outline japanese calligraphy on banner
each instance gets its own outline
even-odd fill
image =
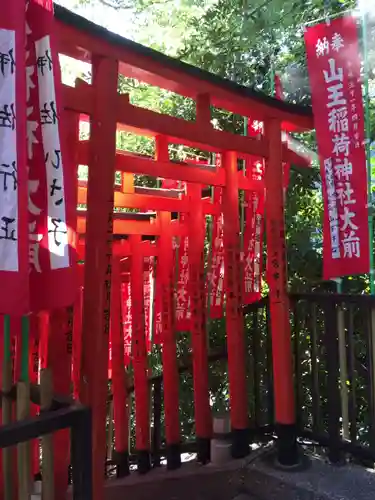
[[[126,273],[124,280],[121,286],[122,294],[122,322],[123,326],[124,348],[124,362],[125,366],[129,366],[131,359],[132,337],[132,317],[131,298],[131,294],[130,273]]]
[[[264,202],[264,192],[254,191],[245,191],[244,195],[245,215],[245,223],[243,239],[243,250],[242,254],[243,262],[243,300],[244,304],[249,304],[260,299],[261,295],[262,277],[263,247]],[[246,177],[259,181],[264,180],[264,162],[262,158],[250,156],[246,164]],[[263,122],[256,120],[249,120],[248,131],[248,135],[255,137],[263,133],[264,129]]]
[[[27,153],[29,173],[29,241],[30,283],[31,289],[37,289],[39,293],[31,294],[31,309],[36,310],[62,307],[73,303],[75,294],[73,243],[74,242],[73,219],[68,221],[68,213],[74,216],[74,210],[68,210],[68,203],[72,204],[74,199],[74,178],[69,176],[69,169],[74,176],[74,169],[67,168],[69,160],[62,133],[62,112],[58,92],[61,79],[58,56],[53,38],[54,24],[52,0],[28,0],[26,4],[26,59],[27,113]]]
[[[224,241],[223,234],[224,216],[222,212],[218,215],[214,215],[212,220],[213,226],[212,232],[211,267],[209,278],[209,301],[209,313],[211,319],[217,319],[223,317],[224,291]],[[223,189],[220,187],[214,187],[213,199],[213,203],[221,207],[222,205]],[[221,155],[216,155],[216,167],[221,169]]]
[[[154,312],[155,310],[154,319],[154,329],[153,342],[156,346],[162,343],[162,332],[163,328],[162,319],[162,302],[161,293],[162,289],[158,272],[156,272],[155,287],[155,302],[154,300],[155,307]]]
[[[175,302],[176,304],[176,317],[175,326],[177,331],[188,331],[190,328],[190,320],[191,316],[190,309],[190,299],[188,291],[189,271],[189,259],[188,255],[189,241],[188,236],[181,237],[179,246],[175,250],[174,255],[176,260],[178,254],[178,277],[177,281]],[[180,223],[186,223],[186,214],[180,214]]]
[[[124,344],[124,359],[125,367],[129,365],[132,359],[132,306],[131,289],[130,274],[126,272],[121,288],[122,298],[121,302],[122,306],[122,317]],[[144,259],[143,286],[145,321],[145,331],[147,350],[150,351],[152,342],[153,312],[154,282],[153,267],[153,257],[147,257]]]
[[[243,280],[244,284],[243,295],[243,300],[244,304],[249,304],[258,300],[261,298],[263,250],[263,236],[264,214],[264,195],[256,192],[248,192],[245,210],[246,218],[243,241],[244,241],[243,257],[244,275]]]
[[[25,28],[24,1],[15,0],[2,6],[0,21],[0,284],[0,313],[15,314],[22,314],[28,312],[29,300],[28,271],[27,226],[27,176],[25,146],[26,142],[26,129],[25,122],[26,110],[24,60],[25,56]]]
[[[315,123],[321,167],[322,185],[324,204],[323,279],[331,279],[335,277],[365,273],[369,272],[369,243],[365,149],[364,144],[364,125],[360,73],[359,48],[356,21],[351,15],[340,18],[308,28],[305,34],[305,38]]]
[[[153,310],[154,281],[153,270],[153,257],[145,257],[144,260],[143,283],[144,283],[144,300],[145,322],[145,328],[146,342],[148,353],[151,349],[152,341]]]

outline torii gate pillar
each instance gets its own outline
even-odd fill
[[[285,466],[295,465],[299,461],[296,437],[295,403],[292,361],[289,301],[288,296],[284,212],[282,156],[281,123],[275,119],[270,119],[265,125],[265,133],[269,143],[269,155],[265,172],[266,194],[267,269],[267,279],[269,286],[272,344],[273,369],[276,431],[278,438],[278,462]]]

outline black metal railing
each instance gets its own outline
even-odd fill
[[[293,354],[297,421],[299,436],[327,449],[328,458],[334,463],[341,462],[347,453],[354,459],[375,462],[375,423],[374,386],[375,374],[374,367],[375,299],[369,296],[326,293],[290,294],[290,316]],[[272,356],[268,299],[266,298],[256,304],[246,307],[245,320],[250,327],[246,330],[252,339],[249,354],[253,367],[255,407],[253,412],[257,428],[261,428],[266,424],[273,425]]]
[[[71,436],[71,468],[73,491],[73,500],[92,500],[92,418],[90,409],[78,404],[73,404],[65,398],[54,398],[52,405],[50,410],[41,411],[40,415],[0,426],[0,449],[6,448],[50,434],[60,430],[69,428]],[[40,405],[40,394],[37,386],[32,386],[31,391],[31,401]],[[16,392],[15,387],[4,396],[14,400]]]
[[[297,414],[300,432],[302,436],[311,438],[328,448],[328,454],[331,462],[340,462],[345,451],[357,458],[375,460],[374,366],[373,338],[375,323],[375,299],[369,296],[359,295],[319,294],[291,295],[294,347]]]
[[[303,442],[319,446],[333,463],[341,462],[346,455],[360,462],[375,462],[375,381],[373,335],[375,335],[375,298],[362,295],[344,295],[332,293],[290,294],[290,316],[294,370],[297,420],[299,437]],[[246,337],[250,436],[256,442],[273,439],[274,417],[272,359],[272,345],[268,297],[244,308],[245,333]],[[163,415],[163,384],[162,375],[151,378],[149,382],[152,388],[152,445],[151,453],[154,466],[159,466],[165,454]],[[226,374],[227,351],[224,345],[212,349],[209,354],[210,384],[213,395],[218,389],[218,379]],[[188,435],[181,448],[182,452],[195,452],[193,408],[190,423],[184,425]],[[181,386],[188,384],[193,399],[191,379],[192,361],[189,357],[179,367]],[[130,463],[136,463],[135,455],[130,455]]]

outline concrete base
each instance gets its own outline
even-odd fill
[[[266,459],[263,450],[255,450],[247,459],[232,460],[225,464],[219,465],[210,464],[203,466],[193,462],[183,464],[179,470],[167,471],[165,467],[155,469],[141,477],[133,472],[128,478],[116,479],[107,482],[105,490],[105,500],[122,500],[127,497],[136,500],[148,500],[152,498],[167,500],[278,500],[282,499],[293,500],[374,500],[375,482],[375,472],[358,466],[348,465],[341,467],[329,465],[326,461],[314,456],[309,457],[310,466],[304,470],[296,471],[281,470],[272,466],[272,460]]]
[[[231,442],[225,441],[218,439],[211,439],[211,464],[218,465],[223,464],[229,462],[231,459]]]

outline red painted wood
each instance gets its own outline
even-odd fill
[[[54,392],[64,396],[70,396],[71,388],[72,335],[72,308],[65,308],[55,310],[50,312],[49,329],[49,333],[47,343],[47,367],[51,370]],[[70,462],[70,435],[69,430],[63,430],[53,434],[54,460],[54,473],[55,495],[56,500],[65,499],[68,485],[68,466]]]
[[[177,199],[139,194],[125,194],[117,191],[114,196],[116,207],[129,208],[136,208],[144,211],[149,210],[176,212],[187,212],[188,208],[188,205],[185,199]],[[217,214],[218,208],[209,201],[211,200],[204,200],[204,213],[209,214]],[[78,187],[78,203],[86,204],[87,198],[87,188],[83,187]],[[134,223],[131,221],[127,221],[129,224]],[[135,222],[144,222],[142,221],[134,221]]]
[[[112,389],[114,409],[115,441],[115,448],[117,452],[121,452],[128,451],[129,412],[124,363],[124,344],[122,320],[121,307],[122,294],[121,293],[121,286],[120,263],[118,257],[113,256],[112,261],[111,301],[111,326],[110,330],[112,354]]]
[[[80,389],[80,376],[81,368],[82,346],[82,320],[83,298],[83,287],[80,282],[75,302],[73,306],[73,336],[72,359],[72,371],[73,393],[74,400],[81,400]],[[82,268],[84,266],[80,265],[78,269]]]
[[[188,217],[189,235],[189,246],[188,250],[189,266],[189,287],[191,318],[191,340],[193,355],[193,370],[194,392],[195,418],[196,435],[200,438],[210,438],[212,433],[212,419],[209,401],[208,366],[207,336],[206,327],[206,305],[204,275],[204,253],[205,221],[202,208],[201,191],[201,185],[188,185],[187,195],[190,206]]]
[[[94,36],[85,31],[79,31],[73,27],[57,22],[59,46],[60,52],[82,60],[90,61],[90,53],[100,54],[116,58],[120,61],[120,70],[122,74],[156,86],[194,98],[199,94],[208,94],[212,96],[212,105],[221,108],[226,109],[234,113],[247,116],[254,114],[261,119],[273,116],[290,123],[282,124],[285,130],[295,129],[293,125],[307,129],[313,128],[312,116],[302,116],[284,111],[263,102],[259,99],[252,99],[235,90],[230,90],[199,77],[198,71],[194,77],[180,69],[174,68],[151,56],[141,55],[137,52],[124,48],[117,44],[111,44],[104,40]]]
[[[146,235],[152,236],[160,234],[160,227],[158,222],[151,225],[150,223],[141,221],[130,221],[115,219],[113,222],[113,234],[128,235]],[[77,219],[77,232],[80,234],[86,234],[86,217],[78,216]],[[187,231],[186,227],[182,225],[177,224],[174,230],[174,235],[185,235]],[[76,213],[82,213],[81,211]],[[82,212],[86,214],[88,212]]]
[[[287,290],[287,272],[285,238],[283,182],[280,125],[275,119],[267,122],[265,131],[272,147],[269,160],[266,166],[265,177],[267,194],[266,199],[267,265],[267,280],[269,284],[270,309],[273,359],[275,411],[276,422],[282,424],[295,424],[295,402],[292,363],[292,354],[290,325],[289,302]]]
[[[115,114],[117,122],[127,126],[133,132],[143,135],[162,135],[167,136],[170,143],[184,144],[188,146],[200,148],[207,151],[218,152],[224,149],[234,149],[240,153],[264,157],[268,156],[267,142],[263,139],[257,139],[205,127],[198,123],[171,116],[158,113],[147,109],[134,106],[120,95],[117,100],[116,112]],[[63,85],[64,102],[66,107],[77,112],[90,115],[93,109],[94,93],[92,86],[86,85],[74,88]]]
[[[40,338],[39,319],[38,315],[34,313],[29,316],[30,332],[29,339],[30,337],[29,358],[29,376],[30,384],[38,384],[39,372],[39,344]],[[31,471],[33,476],[40,471],[39,461],[40,463],[40,457],[39,440],[35,439],[30,442],[31,452],[31,456],[32,466]],[[38,406],[31,403],[30,406],[30,416],[33,417],[38,414]]]
[[[211,119],[211,98],[209,93],[201,93],[196,96],[196,121],[201,123],[200,124],[204,127],[212,128]]]
[[[145,331],[143,276],[143,257],[138,249],[141,244],[141,240],[139,236],[134,235],[130,237],[130,242],[132,254],[131,261],[131,287],[132,309],[132,351],[134,375],[134,388],[136,424],[136,447],[137,451],[146,451],[150,449],[149,408],[148,366],[147,365],[147,353]]]
[[[106,413],[108,362],[111,259],[113,226],[113,183],[115,168],[116,128],[116,104],[118,76],[118,65],[114,59],[95,58],[93,60],[92,72],[94,95],[93,109],[90,136],[90,153],[87,204],[88,202],[87,224],[83,310],[81,384],[82,401],[93,409],[93,500],[103,500],[104,476],[106,453]]]
[[[116,155],[116,170],[136,174],[141,174],[160,177],[185,182],[196,182],[205,185],[219,186],[223,187],[225,184],[225,172],[221,169],[217,169],[207,170],[209,168],[189,163],[174,163],[158,157],[155,160],[150,157],[138,155],[121,150],[117,150]],[[250,190],[262,190],[264,186],[263,182],[253,180],[244,176],[242,172],[238,172],[239,189]],[[88,141],[80,141],[78,147],[79,164],[88,164],[89,146]],[[303,166],[301,161],[297,157],[293,163]],[[80,181],[79,185],[84,186],[84,182]],[[156,140],[156,151],[159,146]],[[288,154],[295,154],[290,151]]]
[[[245,359],[245,344],[241,295],[242,294],[240,254],[238,189],[237,174],[237,157],[235,152],[225,152],[222,157],[222,164],[226,174],[226,186],[223,192],[224,236],[224,254],[225,276],[226,305],[225,309],[226,317],[226,323],[228,358],[229,390],[230,395],[231,423],[233,429],[239,430],[248,428],[247,397]]]
[[[118,98],[116,118],[119,124],[119,130],[152,137],[166,135],[170,143],[182,144],[212,152],[219,153],[223,150],[236,150],[240,158],[250,155],[263,157],[267,158],[269,153],[266,139],[239,135],[211,128],[196,122],[189,121],[131,105],[123,95]],[[75,87],[75,88],[63,85],[64,102],[66,107],[79,113],[90,115],[92,110],[93,92],[92,86],[86,84]],[[289,149],[287,144],[282,144],[283,162],[295,162],[306,166],[306,160]]]
[[[171,214],[167,212],[160,212],[159,215],[162,231],[158,240],[159,254],[157,265],[157,271],[158,287],[155,293],[160,293],[161,303],[161,323],[162,329],[161,336],[163,371],[164,393],[165,427],[166,439],[167,445],[178,444],[180,443],[179,398],[179,378],[177,364],[174,307],[174,291],[173,287],[174,281],[174,260],[172,243],[171,222]]]
[[[113,255],[117,257],[129,257],[131,254],[129,242],[126,240],[121,240],[113,242]],[[140,250],[143,256],[146,257],[154,256],[158,255],[158,250],[156,246],[153,242],[147,241],[143,241],[142,245]],[[80,239],[77,246],[79,260],[84,260],[85,256],[85,239]],[[126,263],[126,259],[122,263],[122,270],[124,270]]]

